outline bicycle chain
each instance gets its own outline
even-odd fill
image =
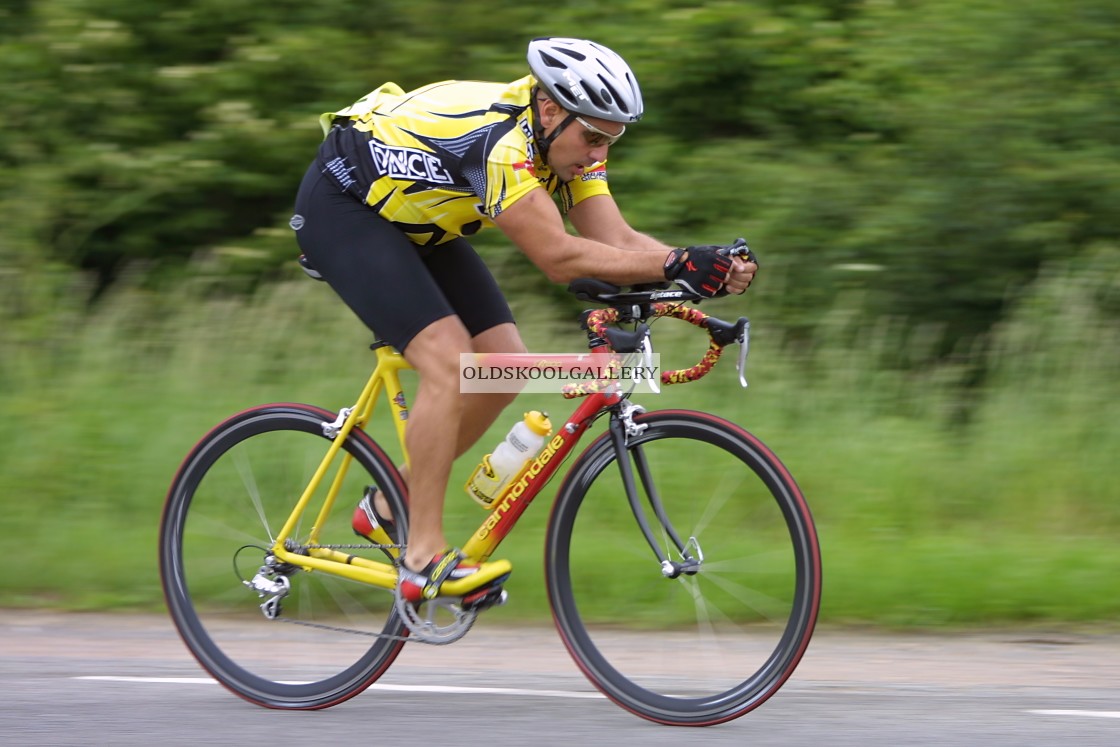
[[[273,618],[274,621],[314,628],[335,632],[347,633],[367,637],[378,638],[393,641],[402,641],[407,642],[417,640],[421,642],[429,642],[418,639],[413,639],[407,636],[399,636],[382,633],[375,633],[312,622],[292,619],[281,616]]]
[[[379,549],[383,550],[390,549],[396,549],[403,550],[407,546],[398,544],[376,544],[366,543],[364,544],[347,544],[313,545],[299,546],[311,549]]]

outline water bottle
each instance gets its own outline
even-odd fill
[[[484,508],[490,509],[509,479],[517,475],[529,461],[535,457],[552,431],[551,423],[546,414],[538,411],[525,412],[523,420],[518,422],[492,452],[484,457],[472,474],[465,487],[467,493]]]

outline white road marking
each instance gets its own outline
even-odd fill
[[[368,689],[395,692],[439,693],[450,694],[501,695],[514,695],[544,697],[554,697],[578,699],[602,699],[603,695],[596,692],[587,692],[484,687],[448,686],[402,685],[373,683]],[[147,683],[158,684],[219,684],[214,679],[202,677],[152,677],[130,676],[80,676],[73,679],[89,681]],[[286,682],[282,684],[306,684],[301,682]]]
[[[1027,712],[1038,715],[1082,717],[1107,718],[1113,718],[1120,719],[1120,711],[1103,711],[1081,710],[1032,710]]]

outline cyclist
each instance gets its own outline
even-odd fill
[[[503,293],[467,238],[483,228],[497,226],[554,283],[587,276],[619,284],[673,280],[704,296],[746,291],[757,269],[756,263],[720,256],[715,246],[673,248],[629,227],[609,191],[605,164],[610,146],[643,114],[642,95],[632,70],[620,56],[591,40],[538,37],[528,44],[529,75],[507,84],[448,80],[407,92],[388,82],[350,106],[321,117],[325,137],[301,184],[291,224],[306,260],[368,327],[402,353],[418,374],[419,384],[409,415],[405,441],[411,457],[408,546],[400,569],[399,594],[412,603],[439,594],[443,581],[486,577],[446,544],[442,524],[444,497],[454,459],[473,446],[516,394],[459,394],[459,353],[515,353],[526,351]],[[381,495],[366,493],[354,515],[354,531],[377,542],[396,541],[396,528]],[[564,214],[579,235],[565,231]],[[479,581],[479,589],[494,585],[493,578]]]

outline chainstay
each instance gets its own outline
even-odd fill
[[[402,636],[383,633],[377,633],[306,621],[293,619],[281,616],[277,616],[271,620],[278,622],[329,631],[349,634],[392,641],[411,642],[417,642],[437,646],[449,645],[462,638],[444,639],[432,639],[419,636]],[[467,626],[468,630],[473,624]]]
[[[391,641],[416,642],[437,646],[449,645],[460,639],[443,640],[439,639],[432,640],[419,636],[403,636],[384,633],[374,633],[366,631],[294,619],[281,616],[276,616],[273,620],[279,622],[323,630]],[[380,550],[395,549],[404,550],[406,546],[397,544],[352,543],[352,544],[305,545],[300,547],[311,549],[345,550],[360,549],[368,550],[373,549]]]

